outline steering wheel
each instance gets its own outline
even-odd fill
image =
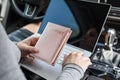
[[[50,0],[10,0],[12,5],[14,9],[18,14],[24,18],[35,21],[40,20],[44,17],[43,12],[41,11],[46,11],[42,9],[45,9],[47,7]],[[22,4],[22,6],[18,6],[21,4]],[[24,4],[24,8],[23,6]]]

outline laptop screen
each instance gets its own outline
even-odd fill
[[[42,22],[42,24],[40,28],[38,33],[42,33],[47,23],[50,22],[54,23],[68,27],[70,27],[72,30],[72,34],[70,38],[78,37],[76,38],[78,39],[74,41],[76,42],[72,44],[74,45],[81,48],[89,51],[92,52],[95,46],[95,44],[98,38],[103,25],[106,19],[106,17],[108,13],[110,6],[110,5],[95,3],[91,2],[87,2],[78,0],[58,0],[51,0],[50,4],[48,8],[45,16]]]
[[[83,35],[78,38],[79,39],[77,43],[76,44],[76,41],[74,45],[83,49],[87,50],[91,52],[93,52],[94,49],[96,44],[97,40],[98,39],[101,32],[103,26],[106,20],[108,13],[110,9],[110,5],[107,5],[98,3],[88,2],[77,0],[66,0],[66,2],[71,10],[77,22],[82,33],[81,34]]]

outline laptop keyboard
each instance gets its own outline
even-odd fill
[[[58,59],[57,64],[60,64],[61,65],[64,59],[64,56],[67,55],[68,55],[73,52],[83,52],[84,54],[84,56],[86,56],[90,57],[91,53],[92,52],[89,52],[80,48],[74,46],[69,44],[66,44],[61,52],[61,53]]]

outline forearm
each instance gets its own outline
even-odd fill
[[[2,47],[0,47],[0,53],[3,53],[1,54],[0,55],[0,80],[26,80],[21,70],[20,71],[20,67],[16,59],[16,56],[12,53],[14,53],[14,50],[13,49],[9,49],[11,48],[10,45],[8,45],[6,44],[10,42],[4,43],[2,40],[2,44],[0,41],[0,45],[1,43]],[[2,49],[5,48],[5,50]]]
[[[13,41],[9,40],[9,44],[10,44],[12,49],[14,49],[14,53],[13,53],[15,56],[18,63],[19,63],[19,62],[21,58],[21,53],[20,49],[16,46],[16,42],[11,42]]]
[[[73,64],[68,64],[66,65],[65,65],[61,74],[59,75],[61,76],[58,76],[57,80],[79,80],[83,77],[84,73],[84,72],[80,66]]]
[[[26,80],[21,70],[20,71],[20,67],[16,59],[16,56],[12,53],[16,53],[16,49],[15,48],[14,50],[15,46],[11,41],[10,42],[1,24],[0,25],[0,31],[1,29],[0,34],[0,80]]]

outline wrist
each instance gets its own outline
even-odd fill
[[[83,75],[85,71],[78,65],[73,63],[68,63],[63,66],[63,70],[67,68],[75,69],[77,71],[81,74],[82,73]]]

